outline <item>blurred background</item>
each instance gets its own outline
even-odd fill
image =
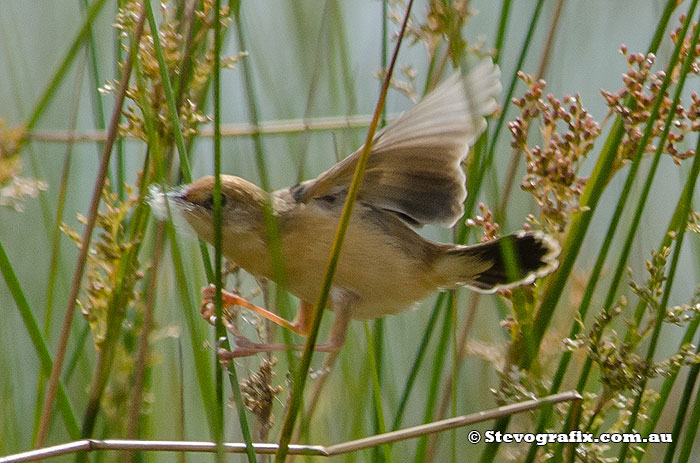
[[[222,124],[240,131],[250,124],[249,97],[256,102],[260,123],[360,115],[360,126],[284,133],[263,133],[259,139],[272,190],[318,175],[362,144],[379,93],[383,43],[391,54],[405,2],[315,0],[242,2],[240,16],[252,87],[247,89],[241,61],[222,73]],[[96,99],[100,99],[107,123],[114,103],[114,93],[95,90],[117,79],[114,1],[107,1],[92,23],[93,54],[82,44],[36,122],[19,157],[22,176],[46,183],[38,197],[21,201],[22,211],[0,206],[0,239],[53,356],[58,341],[78,251],[71,239],[60,233],[55,273],[50,272],[62,173],[68,173],[63,222],[83,233],[77,215],[87,213],[103,144],[87,140],[65,141],[73,125],[76,135],[101,132],[95,117]],[[533,14],[542,9],[520,71],[535,75],[545,62],[546,91],[558,98],[575,94],[607,135],[611,125],[601,88],[616,93],[629,66],[619,48],[645,53],[667,3],[660,0],[510,1],[472,1],[463,3],[473,12],[461,29],[471,63],[477,62],[473,48],[486,55],[493,49],[505,9],[509,9],[499,58],[505,93],[514,75]],[[147,386],[144,401],[141,438],[211,440],[193,352],[205,352],[213,378],[213,330],[195,313],[206,277],[196,240],[182,236],[179,242],[195,327],[189,327],[169,245],[160,262]],[[431,421],[426,404],[437,403],[453,378],[456,403],[447,407],[446,416],[467,414],[496,407],[504,396],[493,392],[503,380],[498,371],[507,357],[511,336],[501,322],[510,312],[509,303],[494,295],[477,299],[478,310],[469,310],[470,292],[462,289],[455,294],[455,324],[445,308],[437,312],[438,333],[429,338],[423,362],[404,408],[403,427]],[[0,128],[6,130],[26,123],[85,22],[86,8],[82,0],[53,3],[0,1]],[[0,454],[14,453],[32,448],[42,404],[40,363],[14,299],[4,284],[0,286],[0,365]],[[374,434],[378,431],[365,326],[354,321],[346,344],[330,374],[302,443],[330,444]],[[547,389],[618,199],[627,173],[624,166],[606,187],[540,351],[537,381]],[[437,293],[411,312],[385,318],[379,331],[373,321],[367,327],[377,345],[381,398],[387,428],[391,428],[437,298]],[[643,282],[647,277],[645,264],[662,239],[690,168],[690,159],[679,166],[663,156],[628,262],[633,280]],[[83,416],[97,356],[86,320],[78,316],[73,324],[66,363],[71,370],[65,384],[76,415]],[[519,109],[502,100],[506,116],[498,137],[492,165],[477,199],[492,209],[498,206],[512,153],[507,123],[519,115]],[[124,437],[113,423],[128,390],[132,365],[119,352],[93,436]],[[252,136],[223,136],[222,171],[262,184]],[[395,78],[409,84],[402,67],[414,73],[415,97],[423,95],[432,60],[424,42],[409,35],[401,47]],[[668,305],[688,303],[698,283],[697,235],[691,233],[685,240]],[[528,214],[539,211],[531,195],[517,187],[527,171],[521,159],[510,201],[500,221],[502,235],[522,228]],[[484,448],[467,444],[465,428],[430,442],[425,459],[475,461]],[[289,390],[286,354],[279,354],[273,384],[283,389],[273,402],[270,442],[277,441]],[[147,144],[129,137],[123,144],[123,170],[127,184],[136,184],[146,156]],[[192,178],[213,174],[212,138],[202,133],[191,141]],[[598,314],[623,241],[620,234],[614,241],[590,310]],[[679,403],[687,371],[683,368],[656,430],[670,433]],[[667,37],[691,2],[679,2],[657,54],[658,70],[667,65],[675,44]],[[657,352],[659,360],[674,353],[686,327],[666,325]],[[390,453],[397,462],[426,452],[415,439],[394,445]],[[404,94],[392,88],[386,104],[389,118],[415,104]],[[234,20],[226,30],[222,55],[237,56],[242,49]],[[145,272],[152,257],[156,222],[151,217],[139,260]],[[587,351],[577,350],[561,391],[574,388]],[[242,441],[235,408],[226,408],[226,440]],[[46,443],[71,440],[57,411]],[[495,461],[521,461],[529,448],[504,445]],[[453,346],[462,327],[469,322],[469,337],[457,371]],[[258,371],[262,356],[236,362],[240,381]],[[389,455],[372,449],[332,461],[381,461]],[[248,275],[238,276],[243,293],[263,305],[254,280]],[[416,1],[411,25],[425,24],[431,1]],[[324,355],[314,356],[306,399],[321,376]],[[605,139],[601,137],[577,175],[589,176]],[[445,243],[453,239],[453,230],[430,227],[420,233]],[[509,429],[532,432],[537,414],[515,419]],[[690,76],[682,96],[687,99],[698,87],[697,76]],[[645,461],[663,456],[666,446],[652,445]],[[586,386],[593,395],[601,392],[596,372]],[[178,458],[173,454],[150,454],[142,458],[165,460]],[[528,87],[518,80],[512,96],[520,98]],[[630,226],[632,205],[622,215],[621,228]],[[320,340],[325,339],[332,316],[325,314]],[[624,277],[618,293],[634,299]],[[383,8],[388,12],[387,42],[383,42]],[[664,378],[653,378],[647,387],[658,391]],[[632,197],[640,196],[642,181],[633,184]],[[127,316],[123,324],[139,324],[140,316]],[[617,416],[609,415],[599,431],[616,422]],[[639,172],[645,176],[651,163],[643,159]],[[694,147],[695,134],[680,146]],[[211,115],[211,97],[201,111]],[[123,346],[136,344],[136,332]],[[490,121],[489,138],[494,134],[495,119]],[[187,455],[188,459],[207,459],[211,456]],[[533,129],[532,145],[542,136]],[[475,243],[481,236],[477,231],[468,240]],[[198,331],[200,338],[193,341],[190,329]],[[493,429],[493,421],[475,428]],[[120,169],[114,156],[111,171]],[[162,21],[156,1],[156,20]],[[624,320],[615,327],[624,331]]]

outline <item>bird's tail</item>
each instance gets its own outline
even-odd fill
[[[494,291],[532,283],[537,278],[542,277],[554,271],[558,265],[557,257],[560,252],[560,246],[552,237],[542,232],[519,232],[492,241],[470,246],[454,246],[446,249],[436,263],[436,269],[441,279],[441,286],[447,288],[458,286],[467,286],[478,291],[489,293]]]

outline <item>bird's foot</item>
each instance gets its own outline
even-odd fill
[[[261,352],[265,352],[266,350],[260,348],[267,345],[253,342],[241,334],[233,333],[233,349],[230,350],[222,347],[223,339],[218,343],[216,352],[219,359],[222,363],[226,363],[232,359],[237,358],[251,356]]]
[[[212,326],[216,324],[216,315],[214,299],[215,298],[216,288],[214,285],[208,285],[202,289],[202,302],[200,308],[200,312],[203,318]],[[223,289],[222,290],[222,309],[225,311],[228,307],[239,306],[249,308],[254,305],[241,296]],[[222,321],[224,325],[229,332],[233,332],[233,326],[229,317],[224,316]]]

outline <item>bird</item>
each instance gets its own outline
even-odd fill
[[[541,231],[521,231],[493,240],[473,245],[440,243],[425,238],[416,231],[427,224],[453,227],[462,216],[467,192],[463,163],[469,151],[488,124],[485,118],[499,109],[496,99],[501,90],[500,69],[489,59],[483,59],[467,73],[455,73],[373,137],[365,174],[355,203],[330,290],[328,308],[335,313],[327,342],[316,346],[317,351],[336,352],[343,346],[350,320],[367,320],[407,311],[434,292],[464,287],[486,293],[528,284],[556,270],[560,246],[553,237]],[[298,334],[307,335],[312,321],[313,302],[318,300],[334,237],[358,160],[364,147],[360,148],[316,178],[268,193],[250,181],[231,175],[221,175],[222,254],[255,277],[275,280],[264,211],[267,206],[275,218],[281,248],[286,290],[300,299],[300,308],[293,322],[228,291],[223,291],[224,306],[240,305]],[[154,186],[148,200],[157,217],[166,221],[171,214],[179,217],[205,241],[214,243],[213,196],[215,177],[206,176],[168,192]],[[301,348],[284,344],[253,342],[237,333],[230,357],[248,356],[261,352]],[[213,299],[213,287],[204,290],[205,301]]]

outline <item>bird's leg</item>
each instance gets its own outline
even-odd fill
[[[253,342],[241,335],[234,333],[235,348],[230,351],[223,349],[219,349],[217,353],[219,357],[224,362],[233,358],[249,356],[257,353],[264,352],[291,350],[303,350],[305,345],[290,345],[278,343],[257,343]],[[338,352],[344,343],[350,319],[350,312],[348,307],[342,307],[335,310],[335,315],[328,341],[326,343],[314,346],[316,351],[327,352]],[[294,323],[304,327],[306,333],[310,327],[313,305],[307,303],[302,301],[299,313]]]
[[[303,302],[300,306],[300,310],[294,322],[291,322],[268,310],[254,304],[242,297],[228,291],[222,290],[222,302],[224,307],[238,306],[246,308],[277,324],[290,330],[297,334],[305,335],[308,331],[310,320],[310,316],[313,306],[306,308]],[[207,286],[202,291],[203,301],[200,310],[202,315],[208,322],[212,323],[215,312],[213,300],[215,295],[215,286]],[[231,327],[226,327],[232,332]]]

